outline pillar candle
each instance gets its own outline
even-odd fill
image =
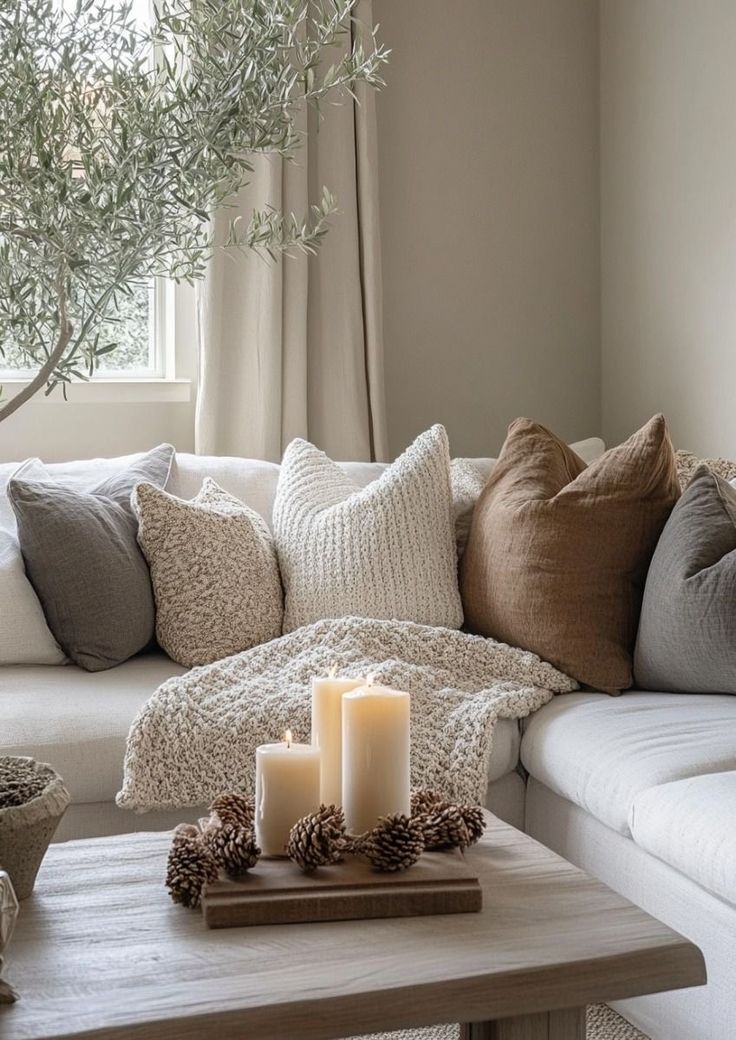
[[[342,804],[342,698],[344,693],[365,685],[365,678],[353,679],[340,678],[332,674],[327,677],[312,679],[312,744],[320,749],[321,763],[320,801],[326,805],[334,804],[338,806]]]
[[[358,834],[374,827],[379,816],[396,813],[410,814],[410,695],[406,693],[379,686],[366,685],[342,696],[343,750],[343,806],[348,832]]]
[[[297,820],[319,809],[320,751],[310,745],[292,743],[290,731],[282,742],[258,746],[256,753],[256,837],[264,856],[284,856],[290,830]]]

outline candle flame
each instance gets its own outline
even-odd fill
[[[370,687],[370,686],[374,685],[375,679],[374,672],[373,674],[372,672],[367,675],[366,680],[366,685]]]
[[[289,749],[292,744],[293,738],[291,729],[287,729],[284,735],[284,741]]]
[[[337,663],[333,662],[328,671],[327,676],[330,679],[334,679],[337,677],[338,667]]]

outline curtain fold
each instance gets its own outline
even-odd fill
[[[259,156],[250,184],[214,218],[217,240],[224,240],[230,220],[240,212],[247,221],[253,211],[270,205],[300,214],[319,198],[324,184],[337,195],[339,210],[316,256],[281,258],[275,262],[220,249],[210,262],[205,279],[198,287],[198,327],[200,366],[195,432],[196,452],[280,460],[285,445],[296,436],[306,437],[336,459],[385,459],[386,449],[375,95],[360,84],[358,105],[349,98],[339,105],[324,105],[321,118],[312,110],[304,114],[305,145],[290,163],[276,156]],[[372,0],[359,0],[354,32],[372,24]]]

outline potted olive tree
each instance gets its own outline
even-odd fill
[[[362,83],[378,87],[387,53],[372,34],[329,60],[350,28],[356,0],[154,0],[151,25],[141,26],[133,16],[130,3],[117,0],[0,0],[0,356],[11,347],[35,373],[27,385],[0,405],[1,421],[36,393],[92,376],[100,358],[118,347],[109,319],[134,284],[158,275],[188,282],[202,277],[211,251],[220,247],[276,253],[315,249],[337,204],[327,189],[309,213],[254,212],[250,221],[233,221],[226,242],[214,242],[209,217],[249,180],[254,156],[265,151],[291,158],[298,148],[297,114],[304,104],[317,105]]]

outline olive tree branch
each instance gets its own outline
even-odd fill
[[[34,377],[16,394],[0,408],[0,421],[5,420],[16,411],[27,401],[37,393],[51,378],[66,350],[73,333],[73,327],[68,318],[67,309],[67,294],[65,284],[66,272],[62,266],[58,273],[56,281],[58,311],[59,315],[59,331],[56,344]]]

